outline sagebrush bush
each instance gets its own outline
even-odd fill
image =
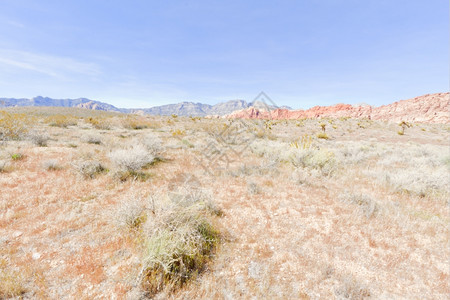
[[[112,151],[109,155],[110,160],[121,170],[124,171],[136,172],[140,170],[154,161],[155,157],[146,147],[141,144],[137,144],[125,149],[119,149]]]
[[[320,170],[323,175],[331,175],[337,168],[338,164],[334,153],[328,150],[324,149],[299,149],[291,153],[291,161],[295,166],[299,167],[316,169]]]
[[[148,133],[141,137],[139,137],[138,143],[141,143],[153,156],[158,157],[164,150],[164,149],[162,145],[162,141],[159,137],[154,134],[150,133]]]
[[[376,200],[372,199],[369,195],[360,194],[356,194],[348,192],[345,192],[339,196],[340,200],[351,204],[356,205],[360,208],[362,213],[368,218],[372,217],[375,214],[379,211],[379,207]]]
[[[96,177],[98,175],[108,170],[103,166],[101,162],[93,160],[88,160],[86,161],[80,161],[74,164],[75,169],[85,178],[89,178],[92,179]]]
[[[40,132],[32,131],[28,133],[28,138],[31,142],[37,146],[42,147],[46,147],[48,143],[49,138],[48,135],[45,134]]]
[[[81,140],[86,143],[92,144],[96,144],[98,145],[102,143],[102,139],[101,136],[94,134],[88,134],[83,136],[82,136]]]
[[[59,164],[58,160],[54,159],[50,159],[43,162],[43,167],[45,170],[52,171],[58,170],[62,168]]]
[[[8,171],[10,166],[8,161],[4,160],[0,160],[0,173],[3,173]]]
[[[121,202],[118,209],[116,213],[117,215],[116,220],[118,225],[123,228],[127,228],[131,230],[135,230],[139,229],[141,225],[145,222],[146,218],[146,210],[147,210],[145,201],[141,198],[135,196],[130,199],[126,199]]]
[[[369,298],[372,295],[368,287],[358,282],[353,278],[349,276],[345,276],[341,281],[341,285],[335,289],[335,294],[340,298],[344,299],[361,300]]]

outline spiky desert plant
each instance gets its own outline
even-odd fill
[[[404,121],[402,121],[398,124],[401,128],[398,132],[399,135],[404,135],[405,133],[405,129],[408,128],[409,128],[413,125],[409,123]]]

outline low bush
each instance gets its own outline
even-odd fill
[[[28,130],[34,123],[34,119],[27,116],[27,115],[23,114],[9,113],[4,111],[0,111],[0,140],[17,140],[21,139],[25,137]]]
[[[321,132],[317,134],[317,137],[320,139],[329,139],[328,135],[324,132]]]
[[[102,140],[101,136],[93,134],[90,134],[82,136],[81,140],[86,143],[92,144],[96,144],[98,145],[102,143]]]
[[[43,162],[43,168],[46,170],[51,171],[60,170],[62,168],[59,164],[58,160],[54,159],[50,159]]]
[[[10,167],[9,162],[5,160],[0,160],[0,173],[4,173],[8,171]]]
[[[69,126],[73,126],[77,125],[78,121],[76,117],[68,115],[52,115],[54,116],[50,116],[45,119],[45,123],[46,123],[50,126],[65,128]]]
[[[102,173],[107,171],[107,170],[100,162],[93,160],[89,160],[87,161],[80,161],[74,164],[75,169],[77,170],[79,174],[81,174],[84,178],[89,179],[87,178],[92,179],[96,177],[98,175]]]
[[[328,150],[324,149],[317,149],[314,148],[310,149],[299,149],[291,153],[291,162],[297,167],[316,169],[320,171],[324,175],[328,176],[332,174],[337,168],[338,163],[334,153]]]
[[[46,147],[49,139],[48,135],[46,135],[46,134],[34,131],[28,133],[28,138],[31,142],[37,146],[42,147]]]
[[[157,136],[155,134],[149,133],[139,138],[139,140],[134,142],[135,143],[141,143],[153,156],[158,157],[164,150],[161,139]]]
[[[148,128],[153,124],[145,118],[144,117],[134,116],[127,116],[126,118],[122,119],[122,126],[127,129],[131,129],[138,130]]]
[[[153,201],[152,214],[148,214],[148,218],[143,226],[144,241],[143,266],[139,280],[144,288],[151,297],[164,289],[171,291],[182,286],[203,271],[212,257],[213,252],[220,239],[219,232],[214,226],[210,218],[211,214],[218,216],[217,209],[205,195],[197,191],[186,193],[180,197],[173,198],[171,203],[160,202],[160,208],[156,207]]]
[[[26,157],[21,153],[12,153],[10,156],[13,161],[18,161],[23,159]]]
[[[112,128],[112,124],[109,118],[104,118],[100,117],[96,118],[91,117],[83,119],[85,122],[91,124],[94,128],[104,130],[109,130]]]
[[[114,164],[122,171],[136,172],[140,170],[154,161],[155,157],[146,147],[141,144],[137,144],[125,149],[119,149],[112,151],[109,155],[109,157]]]
[[[345,192],[344,194],[340,195],[339,199],[342,201],[355,205],[356,205],[360,208],[362,213],[368,218],[372,217],[375,214],[379,211],[379,208],[377,202],[369,196],[368,195],[349,193],[351,192]]]

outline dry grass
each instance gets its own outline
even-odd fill
[[[27,291],[25,287],[25,282],[20,273],[16,271],[16,272],[4,270],[0,268],[0,299],[6,298],[4,299],[10,298],[19,297],[26,293]]]
[[[98,298],[136,299],[153,295],[156,299],[394,299],[401,298],[446,299],[449,293],[448,224],[450,220],[448,178],[450,156],[448,152],[448,126],[423,124],[407,128],[403,136],[398,135],[399,124],[345,118],[338,120],[243,121],[238,123],[219,119],[126,116],[73,109],[55,110],[34,108],[26,112],[37,118],[27,132],[20,131],[16,138],[7,138],[0,146],[0,297],[93,299]],[[77,126],[52,126],[45,122],[49,116],[75,116]],[[123,180],[116,180],[116,171],[141,173],[149,177],[142,181],[136,176]],[[30,133],[47,134],[47,148],[31,138]],[[330,139],[321,139],[315,135],[323,122]],[[82,142],[86,135],[101,137],[101,144]],[[24,110],[8,110],[8,114],[21,114]],[[112,124],[108,131],[96,123]],[[15,123],[20,129],[24,126],[19,116]],[[19,153],[23,159],[13,159]],[[180,130],[182,136],[172,134]]]

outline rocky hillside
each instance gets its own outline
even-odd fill
[[[286,109],[262,110],[252,107],[237,111],[224,117],[228,118],[275,119],[322,118],[323,117],[337,118],[341,117],[366,118],[376,120],[387,120],[397,122],[401,121],[431,123],[450,123],[449,111],[450,105],[450,97],[449,93],[437,93],[435,94],[428,94],[411,99],[398,101],[391,104],[378,107],[367,105],[338,104],[331,106],[316,106],[306,110],[290,110]]]

